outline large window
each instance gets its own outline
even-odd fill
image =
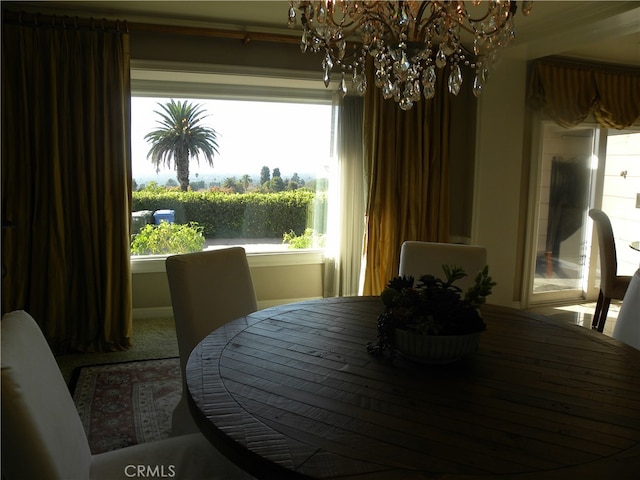
[[[135,93],[132,98],[133,255],[165,254],[230,245],[243,245],[248,252],[287,251],[294,249],[322,249],[331,233],[326,227],[335,168],[332,154],[334,122],[332,105],[329,100],[301,101],[293,96],[290,100],[246,98],[242,95],[216,97],[209,92],[205,95],[173,93],[153,96]],[[168,128],[160,114],[165,112],[161,106],[171,101],[186,102],[201,109],[204,115],[200,125],[215,130],[216,151],[211,165],[202,153],[198,160],[193,153],[188,158],[188,189],[181,188],[173,156],[170,163],[154,164],[148,154],[153,143],[145,138],[151,131]]]

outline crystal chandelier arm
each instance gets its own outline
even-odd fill
[[[308,1],[306,2],[299,2],[299,8],[301,15],[301,23],[305,31],[320,42],[326,48],[330,48],[332,43],[341,39],[345,40],[353,36],[361,25],[363,21],[362,19],[353,19],[344,11],[342,11],[342,18],[336,22],[335,14],[333,9],[328,10],[325,19],[321,22],[312,18],[315,16],[310,13],[310,9],[315,11],[313,2]],[[339,36],[335,36],[335,32],[340,32]],[[334,28],[327,28],[327,26],[332,27]]]
[[[333,16],[329,17],[330,21],[332,25],[339,28],[344,31],[344,38],[350,38],[361,27],[366,23],[377,23],[383,26],[382,30],[389,32],[393,31],[393,27],[387,18],[380,13],[380,9],[390,8],[395,2],[365,1],[361,3],[360,8],[356,8],[357,3],[350,2],[345,5],[346,9],[341,9],[343,17],[340,23],[335,22]],[[380,6],[381,3],[387,4],[388,7]],[[346,18],[350,19],[349,23],[344,23]]]
[[[436,21],[443,16],[440,12],[445,12],[444,18],[449,18],[449,15],[440,4],[442,2],[426,2],[420,5],[422,6],[414,20],[416,33],[413,37],[417,41],[425,42],[429,35],[429,27],[432,26],[435,28]],[[424,20],[423,16],[427,7],[430,7],[429,17]],[[456,18],[456,24],[461,24]]]
[[[340,21],[335,20],[336,11],[334,2],[305,0],[299,1],[292,0],[291,6],[298,9],[301,13],[301,21],[302,25],[310,30],[317,29],[319,25],[329,24],[345,32],[345,37],[352,35],[361,25],[367,18],[360,12],[354,10],[353,2],[347,2],[339,8],[341,16]],[[321,16],[322,20],[313,19],[319,17],[317,8],[323,8],[324,3],[327,7],[323,16]],[[368,11],[372,7],[363,6],[364,9]]]
[[[323,52],[323,80],[328,87],[332,69],[338,65],[342,73],[339,91],[346,95],[345,74],[350,72],[356,92],[363,94],[366,89],[365,58],[368,54],[373,58],[374,84],[382,90],[384,99],[393,98],[402,109],[408,110],[423,95],[428,99],[435,95],[436,70],[449,65],[448,88],[452,94],[457,95],[463,82],[461,66],[468,66],[476,70],[472,92],[478,97],[486,82],[489,67],[495,62],[497,50],[506,46],[515,36],[513,21],[517,9],[515,0],[473,0],[473,7],[463,0],[290,0],[289,27],[295,23],[296,7],[301,13],[303,28],[301,51]],[[522,4],[522,12],[526,16],[531,12],[532,0],[524,0]],[[471,36],[473,41],[473,54],[462,42]]]
[[[481,18],[472,18],[463,2],[461,2],[463,6],[463,18],[466,18],[469,23],[470,28],[465,25],[462,21],[458,20],[458,22],[464,30],[475,35],[482,35],[486,37],[494,35],[504,28],[513,17],[517,11],[516,1],[508,1],[508,10],[504,4],[499,4],[495,7],[489,6],[486,13]],[[477,29],[475,24],[481,24],[491,17],[499,20],[492,30]]]
[[[515,15],[517,7],[515,1],[509,1],[508,4],[501,4],[496,7],[488,6],[486,13],[483,16],[476,18],[471,17],[464,1],[452,2],[437,1],[425,2],[421,3],[419,10],[414,19],[416,26],[420,25],[419,34],[415,37],[423,37],[427,27],[435,22],[438,18],[442,17],[454,22],[458,26],[465,31],[471,34],[476,35],[491,36],[502,30],[512,17]],[[484,22],[492,16],[501,19],[492,30],[479,29],[475,26]],[[428,18],[423,18],[424,14],[428,7],[430,7],[430,14]],[[495,9],[500,9],[497,13]],[[507,11],[504,13],[500,10]],[[468,25],[464,22],[468,21]]]

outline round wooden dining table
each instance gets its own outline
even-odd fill
[[[383,308],[378,297],[346,297],[306,301],[265,309],[231,322],[208,335],[191,353],[185,372],[192,415],[204,435],[230,459],[259,479],[348,479],[352,480],[467,479],[609,479],[640,478],[640,351],[593,330],[524,311],[487,305],[481,309],[487,327],[476,352],[450,365],[419,365],[396,355],[389,359],[369,355],[365,344],[376,339],[376,321]]]

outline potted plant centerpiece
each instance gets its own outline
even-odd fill
[[[386,310],[378,317],[377,332],[377,341],[367,344],[369,352],[376,355],[383,355],[386,351],[392,355],[397,351],[407,358],[424,363],[450,363],[477,349],[481,332],[485,330],[486,326],[478,309],[486,300],[495,285],[488,273],[488,265],[476,275],[474,285],[464,292],[453,283],[467,275],[461,267],[443,265],[445,281],[431,274],[421,276],[416,285],[412,276],[403,276],[392,278],[381,294],[381,300]]]

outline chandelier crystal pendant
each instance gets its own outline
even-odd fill
[[[517,8],[517,1],[491,0],[487,1],[475,0],[470,2],[449,0],[436,1],[314,0],[290,0],[288,27],[295,28],[299,16],[302,27],[301,50],[323,54],[322,67],[325,86],[330,85],[332,69],[336,66],[341,72],[339,90],[344,96],[347,91],[346,77],[350,76],[355,91],[362,96],[366,91],[365,59],[368,54],[373,57],[375,85],[382,90],[384,98],[393,98],[403,110],[408,110],[422,97],[431,98],[435,95],[436,71],[449,65],[448,91],[456,96],[460,91],[463,80],[461,65],[466,65],[475,70],[472,90],[477,97],[487,81],[489,68],[496,62],[498,49],[507,45],[515,37],[514,18]],[[521,2],[523,15],[530,15],[532,0]]]

